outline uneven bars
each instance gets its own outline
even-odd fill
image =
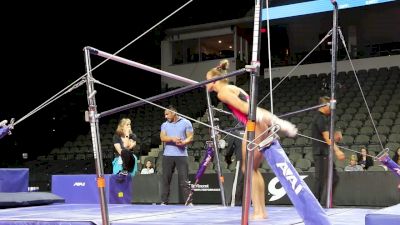
[[[198,82],[187,78],[163,71],[159,69],[152,67],[136,62],[127,59],[111,54],[99,50],[91,47],[86,47],[89,51],[92,54],[106,58],[115,61],[128,65],[148,71],[154,73],[167,77],[184,82],[184,83],[193,84],[199,83]]]

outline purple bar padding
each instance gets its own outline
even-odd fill
[[[53,193],[65,199],[65,203],[89,204],[93,204],[100,203],[99,190],[97,186],[97,175],[93,174],[87,174],[81,175],[78,174],[74,175],[52,175],[52,193]],[[131,190],[132,181],[131,176],[115,175],[108,175],[108,174],[103,176],[106,182],[105,192],[106,194],[106,202],[111,203],[119,204],[131,203],[131,199],[132,195]]]
[[[200,179],[203,175],[207,167],[212,160],[214,156],[214,151],[212,147],[209,147],[206,152],[206,154],[203,160],[200,165],[197,173],[195,178],[197,182]]]
[[[365,216],[365,225],[396,225],[400,224],[400,203],[396,205],[392,206],[375,211],[370,213]]]
[[[391,171],[400,179],[400,167],[397,163],[392,160],[388,154],[385,155],[379,158],[379,161],[383,164]]]
[[[28,190],[29,176],[29,169],[27,168],[0,168],[0,192],[27,192]]]
[[[6,126],[7,127],[1,127],[0,130],[0,139],[1,139],[9,133],[10,129],[10,128]]]
[[[111,175],[110,177],[109,184],[110,182],[109,189],[109,202],[113,204],[129,204],[131,203],[132,181],[132,176],[115,175]]]
[[[271,168],[280,182],[298,213],[306,225],[329,225],[331,224],[325,212],[307,185],[300,177],[298,173],[293,166],[277,140],[274,140],[271,145],[263,149],[262,148],[263,153]]]

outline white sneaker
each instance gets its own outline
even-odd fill
[[[6,125],[8,121],[6,120],[4,120],[0,122],[0,127],[6,126]]]
[[[284,132],[288,137],[293,137],[297,135],[298,131],[298,130],[295,125],[288,121],[280,119],[277,120],[273,122],[277,123],[276,124],[280,126],[280,130]]]
[[[192,203],[190,203],[186,206],[193,207],[195,205]]]

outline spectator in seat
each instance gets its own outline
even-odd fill
[[[113,163],[113,172],[121,175],[129,175],[127,174],[135,175],[137,168],[136,164],[137,158],[133,153],[134,147],[136,146],[137,136],[132,132],[131,125],[131,120],[128,118],[122,118],[119,122],[113,138],[114,147],[115,151],[115,156]]]
[[[147,160],[145,164],[145,167],[141,170],[141,174],[153,174],[154,172],[154,167],[153,169],[152,161],[151,160]]]
[[[371,166],[373,166],[373,160],[371,156],[369,156],[369,153],[366,147],[362,146],[360,150],[361,154],[360,152],[357,157],[358,159],[358,165],[359,165],[365,170],[366,170]]]
[[[357,156],[355,155],[351,155],[350,160],[350,164],[345,167],[344,170],[347,171],[362,171],[364,170],[363,167],[357,164]]]

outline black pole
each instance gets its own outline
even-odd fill
[[[338,38],[337,40],[338,34],[338,5],[336,0],[331,0],[334,7],[333,15],[332,42],[331,54],[332,58],[331,79],[331,83],[330,87],[331,89],[330,112],[331,110],[330,119],[330,138],[331,142],[329,154],[329,162],[327,182],[327,190],[326,208],[332,208],[332,192],[333,170],[333,163],[334,141],[334,122],[336,106],[335,91],[335,78],[337,70],[337,50]]]
[[[223,207],[224,206],[226,206],[226,201],[224,187],[223,180],[223,176],[221,170],[219,155],[217,134],[215,129],[214,118],[214,112],[212,109],[210,94],[207,90],[206,95],[208,108],[208,112],[210,121],[211,128],[212,126],[211,132],[211,136],[213,144],[214,152],[214,156],[217,163],[217,168],[218,182],[220,189],[221,199]]]
[[[106,199],[105,188],[106,182],[105,182],[101,149],[100,141],[99,124],[98,118],[96,117],[97,111],[97,107],[95,97],[95,92],[93,78],[91,72],[91,68],[90,55],[89,51],[86,47],[84,50],[85,56],[85,60],[87,75],[86,83],[87,85],[88,113],[88,120],[90,124],[90,129],[92,137],[92,141],[94,157],[96,169],[97,186],[99,191],[102,221],[102,224],[109,225],[109,221],[108,208]]]
[[[257,98],[258,86],[257,82],[257,78],[259,75],[259,62],[260,40],[260,24],[262,20],[261,11],[262,6],[259,0],[255,1],[253,36],[252,56],[252,60],[250,78],[250,100],[248,117],[248,121],[246,125],[247,135],[247,140],[252,143],[255,138],[256,118]],[[241,225],[248,225],[249,217],[249,212],[251,204],[251,196],[252,176],[253,170],[254,152],[252,149],[251,151],[247,150],[245,161],[246,169],[244,173],[245,177],[244,190],[243,194],[242,215]]]

